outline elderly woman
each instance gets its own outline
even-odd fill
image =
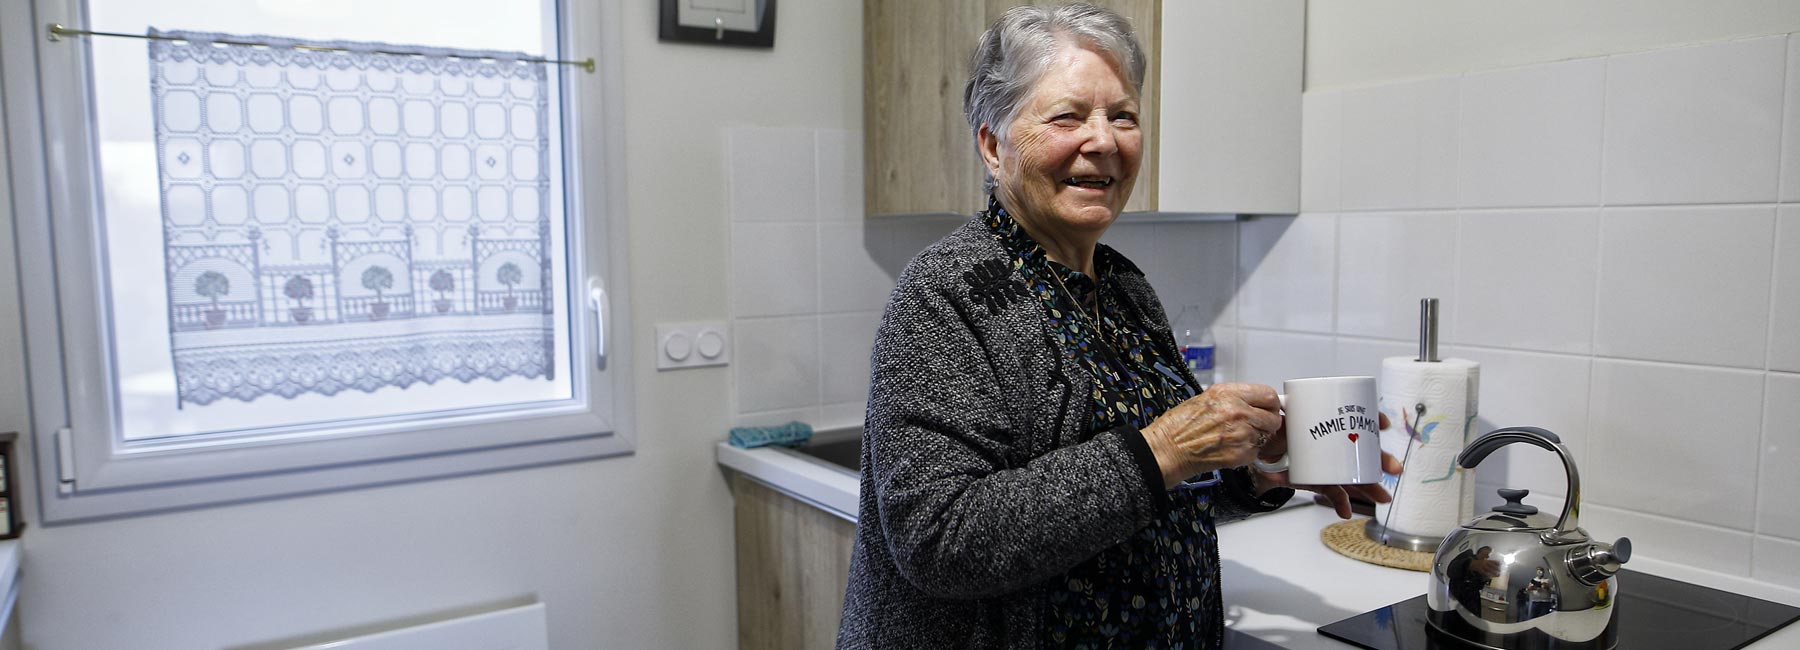
[[[1008,10],[979,40],[965,94],[965,112],[989,175],[989,207],[910,262],[892,295],[875,341],[864,447],[859,524],[838,645],[847,648],[1220,647],[1223,633],[1215,523],[1277,508],[1293,494],[1284,476],[1245,469],[1255,457],[1281,455],[1281,421],[1276,391],[1264,385],[1220,384],[1201,389],[1182,363],[1157,297],[1136,265],[1098,241],[1126,204],[1140,166],[1139,97],[1146,61],[1127,21],[1109,11],[1079,4],[1052,8],[1028,6]],[[1335,500],[1341,517],[1350,515],[1345,487],[1311,487]],[[1388,497],[1377,485],[1349,488],[1380,502]]]

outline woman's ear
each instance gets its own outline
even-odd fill
[[[999,142],[997,136],[990,128],[988,124],[984,123],[980,126],[977,135],[979,152],[990,176],[997,179],[1000,175],[1000,155],[998,151]]]

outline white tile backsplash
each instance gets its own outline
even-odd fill
[[[807,423],[818,428],[816,423],[820,421],[821,413],[820,409],[816,406],[793,409],[784,409],[746,413],[735,413],[731,419],[732,426],[742,426],[755,427],[776,426],[796,421]]]
[[[1335,212],[1340,209],[1340,178],[1342,142],[1343,94],[1337,91],[1305,92],[1302,101],[1302,150],[1305,154],[1302,159],[1301,176],[1301,210],[1308,213]]]
[[[1781,160],[1780,199],[1785,202],[1800,201],[1800,34],[1787,36],[1787,52],[1785,90],[1785,103]]]
[[[1755,538],[1752,555],[1753,561],[1751,577],[1761,581],[1787,585],[1800,584],[1800,540],[1784,539],[1760,535]]]
[[[1238,361],[1238,381],[1257,383],[1274,386],[1279,390],[1283,380],[1312,377],[1331,376],[1335,374],[1335,349],[1333,337],[1328,336],[1246,329],[1241,332],[1242,349]]]
[[[1800,372],[1800,206],[1784,205],[1780,209],[1778,218],[1774,262],[1774,277],[1772,289],[1772,315],[1770,332],[1769,367],[1774,370]]]
[[[1444,298],[1454,291],[1457,262],[1457,219],[1454,213],[1425,212],[1400,214],[1348,213],[1338,216],[1338,268],[1336,332],[1346,335],[1411,340],[1419,336],[1420,298]],[[1438,324],[1440,340],[1452,340],[1456,325],[1453,310],[1445,310],[1441,301]]]
[[[881,313],[876,311],[841,314],[827,314],[820,317],[821,402],[827,404],[847,402],[860,403],[867,400],[870,375],[870,355]]]
[[[1402,343],[1389,341],[1342,337],[1337,339],[1333,374],[1345,376],[1375,376],[1379,378],[1383,361],[1389,357],[1401,357],[1412,359],[1418,358],[1418,347],[1416,343]],[[1440,348],[1441,356],[1448,356],[1445,349]]]
[[[773,316],[815,313],[818,307],[818,226],[814,224],[741,222],[732,224],[731,266],[733,280],[731,290],[733,316],[740,317]]]
[[[1584,503],[1579,524],[1600,541],[1611,542],[1622,536],[1632,539],[1634,553],[1649,558],[1736,576],[1750,576],[1753,538],[1749,533],[1706,526],[1682,519],[1621,509],[1607,506]]]
[[[799,317],[737,320],[733,324],[734,348],[733,366],[737,397],[737,412],[741,414],[818,406],[820,393],[819,318],[813,314]]]
[[[1199,307],[1203,314],[1211,318],[1214,327],[1227,326],[1236,322],[1230,299],[1237,287],[1238,223],[1185,223],[1154,223],[1148,256],[1131,257],[1146,274],[1158,294],[1171,321],[1179,317],[1183,307],[1189,305]]]
[[[1471,74],[1462,77],[1459,131],[1459,204],[1463,207],[1568,206],[1597,206],[1600,198],[1601,123],[1604,95],[1605,59],[1593,58]]]
[[[1755,472],[1762,421],[1763,374],[1759,372],[1599,359],[1593,361],[1588,450],[1583,465],[1585,498],[1591,503],[1644,509],[1678,519],[1746,531],[1753,530],[1756,491]],[[1701,489],[1676,489],[1699,482]]]
[[[1609,57],[1607,75],[1603,188],[1607,205],[1768,202],[1776,198],[1787,38],[1767,37]]]
[[[1586,468],[1590,372],[1592,361],[1589,357],[1493,349],[1458,347],[1450,349],[1453,355],[1480,363],[1481,387],[1478,415],[1473,434],[1478,436],[1505,426],[1535,426],[1555,432],[1580,466]],[[1479,483],[1532,490],[1533,495],[1556,495],[1548,500],[1560,507],[1560,497],[1567,493],[1566,475],[1556,454],[1528,445],[1508,445],[1477,467],[1477,479]]]
[[[815,135],[817,214],[820,221],[860,221],[865,218],[863,150],[861,132],[839,129],[820,129]]]
[[[1800,374],[1770,373],[1767,379],[1760,447],[1760,457],[1756,529],[1758,533],[1800,539],[1800,508],[1793,500],[1800,493],[1800,441]]]
[[[1393,209],[1410,207],[1417,201],[1418,145],[1416,89],[1407,83],[1343,91],[1341,102],[1339,196],[1342,209]]]
[[[859,221],[823,222],[818,227],[818,257],[821,263],[821,271],[818,277],[819,311],[826,313],[882,309],[893,288],[897,276],[889,274],[865,249],[867,229],[873,225]]]
[[[1774,205],[1779,200],[1800,202],[1800,35],[1788,35],[1305,94],[1302,161],[1303,215],[1337,225],[1332,236],[1254,221],[1241,224],[1239,314],[1243,375],[1264,383],[1320,371],[1318,359],[1331,355],[1337,373],[1355,372],[1391,353],[1411,355],[1413,334],[1375,329],[1346,301],[1393,277],[1358,267],[1346,250],[1377,234],[1352,220],[1366,213],[1431,214],[1435,173],[1454,179],[1456,228],[1454,287],[1442,298],[1455,326],[1443,336],[1443,352],[1483,364],[1479,432],[1516,424],[1544,426],[1560,434],[1579,462],[1586,494],[1583,525],[1604,539],[1631,534],[1643,556],[1709,569],[1788,589],[1800,588],[1800,509],[1792,506],[1800,462],[1800,310],[1800,206]],[[1481,465],[1476,502],[1499,486],[1527,487],[1538,507],[1555,507],[1567,486],[1554,458],[1539,449],[1513,446]],[[1325,337],[1315,291],[1333,285],[1335,337]],[[1416,310],[1417,296],[1406,296],[1389,321]],[[1424,107],[1448,98],[1457,106],[1426,116]],[[1453,151],[1456,158],[1445,164],[1431,152]]]
[[[1603,213],[1594,351],[1603,356],[1763,368],[1770,314],[1769,296],[1774,209],[1763,207],[1696,207],[1608,209]]]
[[[816,148],[813,128],[735,127],[726,129],[728,171],[730,190],[728,203],[732,221],[817,221],[820,197],[817,191]]]
[[[1239,224],[1240,244],[1237,263],[1240,282],[1235,304],[1240,326],[1327,333],[1332,331],[1337,246],[1335,217],[1331,215],[1302,215],[1298,217],[1259,217]]]
[[[1456,124],[1458,81],[1453,76],[1342,91],[1342,107],[1339,196],[1343,210],[1386,210],[1455,206],[1457,134]]]
[[[1599,221],[1598,209],[1541,210],[1463,213],[1460,217],[1456,289],[1440,308],[1454,313],[1457,327],[1453,341],[1466,344],[1588,354],[1593,336]]]
[[[1458,135],[1460,80],[1454,77],[1417,81],[1418,123],[1418,173],[1416,184],[1417,195],[1412,205],[1396,206],[1418,208],[1448,208],[1457,206],[1458,163],[1460,146]]]

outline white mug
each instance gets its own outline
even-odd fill
[[[1284,432],[1288,453],[1275,463],[1254,462],[1257,468],[1267,472],[1288,471],[1290,483],[1306,485],[1340,485],[1377,483],[1382,480],[1381,455],[1375,378],[1368,376],[1349,376],[1285,380],[1280,398],[1285,418]]]

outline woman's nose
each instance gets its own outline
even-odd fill
[[[1085,129],[1087,136],[1082,145],[1081,151],[1085,154],[1107,155],[1113,153],[1117,150],[1116,135],[1111,121],[1103,117],[1090,118]]]

